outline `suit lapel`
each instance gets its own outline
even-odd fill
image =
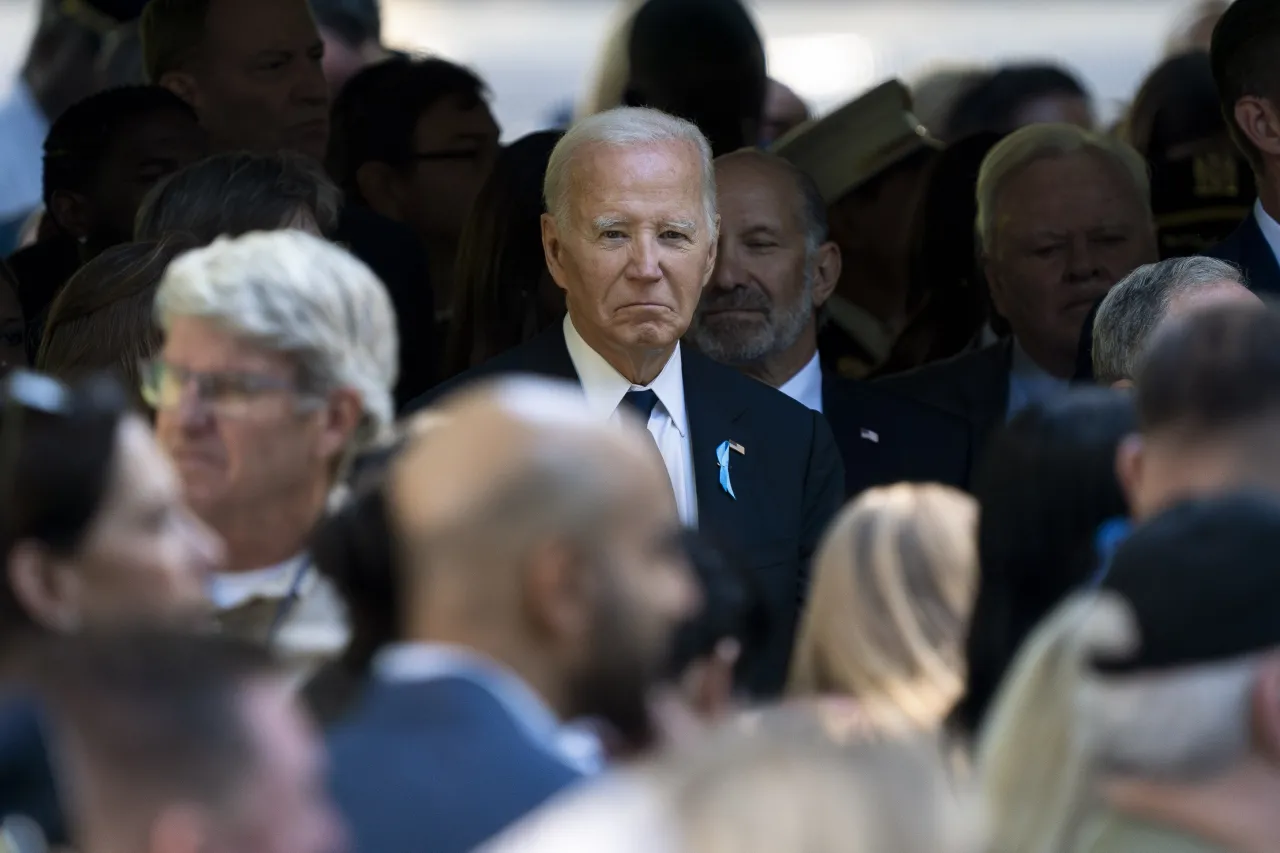
[[[562,324],[556,324],[535,336],[526,346],[522,354],[523,368],[540,375],[580,382],[580,378],[576,371],[566,345]]]
[[[1244,269],[1249,278],[1249,284],[1253,290],[1273,294],[1280,292],[1280,266],[1277,262],[1275,255],[1262,232],[1252,211],[1241,226],[1240,253],[1240,264]]]
[[[688,347],[682,349],[683,375],[685,386],[685,398],[690,430],[691,461],[697,496],[699,527],[705,530],[728,532],[740,525],[746,509],[752,506],[767,485],[754,482],[754,461],[765,448],[757,446],[751,434],[744,432],[740,419],[746,411],[745,405],[726,392],[715,376],[718,365]],[[737,499],[731,497],[722,487],[716,453],[717,447],[725,441],[734,441],[745,449],[745,453],[729,452],[730,480]]]

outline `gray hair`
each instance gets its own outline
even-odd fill
[[[160,284],[155,301],[156,320],[167,334],[174,318],[191,317],[209,320],[230,332],[297,359],[307,389],[325,393],[341,388],[352,388],[360,397],[365,414],[348,451],[348,457],[389,437],[394,417],[392,390],[398,376],[398,336],[394,309],[383,284],[366,265],[339,247],[301,231],[283,230],[219,239],[210,246],[187,253],[170,264]]]
[[[1130,177],[1145,206],[1150,209],[1150,180],[1146,162],[1138,152],[1125,142],[1104,134],[1095,133],[1069,124],[1037,124],[1021,128],[1006,137],[990,150],[981,165],[977,185],[977,229],[984,251],[991,251],[996,224],[996,209],[1000,192],[1009,179],[1033,163],[1043,159],[1066,156],[1080,152],[1092,152],[1110,161]]]
[[[697,149],[702,178],[701,185],[706,227],[714,240],[717,211],[715,182],[710,143],[693,123],[653,109],[637,107],[620,107],[589,116],[574,124],[564,135],[553,149],[546,171],[544,183],[544,197],[547,209],[561,228],[567,228],[574,161],[581,149],[594,145],[626,147],[675,142],[688,144]]]
[[[285,152],[266,154],[236,152],[212,156],[165,178],[145,196],[135,219],[135,241],[152,241],[174,232],[185,233],[204,244],[222,235],[238,236],[247,232],[281,229],[302,210],[308,211],[315,219],[321,233],[331,235],[336,228],[343,198],[341,191],[317,163],[301,155]]]
[[[1135,376],[1140,358],[1152,333],[1160,323],[1173,300],[1182,293],[1224,282],[1244,283],[1238,268],[1228,262],[1208,257],[1192,256],[1167,260],[1139,267],[1115,285],[1101,303],[1093,325],[1092,360],[1095,379],[1100,382],[1112,383]]]

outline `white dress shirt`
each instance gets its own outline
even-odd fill
[[[270,644],[301,681],[321,665],[338,656],[351,638],[346,609],[341,597],[318,571],[308,555],[300,555],[275,566],[239,573],[218,573],[209,580],[208,594],[218,611],[232,610],[256,600],[278,601],[285,616],[270,638]]]
[[[1070,380],[1053,376],[1038,365],[1014,338],[1012,362],[1009,380],[1009,391],[1006,415],[1010,419],[1029,404],[1047,402],[1066,392],[1070,386]]]
[[[648,386],[633,385],[584,341],[567,314],[563,326],[568,353],[580,380],[589,408],[603,420],[613,417],[626,394],[631,391],[650,390],[655,391],[658,401],[650,415],[647,426],[656,443],[665,463],[672,485],[680,518],[687,526],[694,527],[697,523],[697,500],[691,460],[692,453],[683,382],[681,352],[679,344],[655,380]]]
[[[29,213],[42,203],[42,168],[43,144],[49,129],[49,124],[26,83],[18,77],[0,105],[0,221],[12,220]]]
[[[1276,259],[1280,264],[1280,224],[1266,212],[1260,199],[1255,202],[1253,214],[1261,232]]]
[[[810,409],[819,413],[823,413],[822,384],[822,371],[818,353],[816,351],[810,361],[797,373],[779,388],[781,392]]]
[[[542,699],[514,673],[493,659],[465,647],[440,643],[401,643],[388,646],[378,653],[372,666],[378,679],[390,682],[418,682],[449,678],[462,679],[478,685],[492,696],[517,723],[531,740],[568,765],[589,776],[603,768],[603,749],[599,741],[584,728],[562,724]]]

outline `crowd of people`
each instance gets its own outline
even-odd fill
[[[1280,572],[1280,439],[1280,207],[1280,4],[1267,0],[1203,3],[1114,127],[1100,127],[1090,93],[1069,70],[1050,63],[942,70],[910,85],[890,79],[821,118],[768,74],[761,34],[740,0],[634,0],[571,122],[503,144],[484,81],[469,68],[385,46],[373,0],[46,0],[24,69],[0,121],[0,503],[0,849],[6,852],[533,853],[780,853],[1133,853],[1150,850],[1274,853],[1280,839]]]

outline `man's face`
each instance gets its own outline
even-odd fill
[[[597,352],[657,352],[674,346],[689,327],[703,287],[713,271],[716,253],[716,225],[707,221],[702,195],[701,165],[697,149],[692,143],[668,142],[642,145],[620,146],[593,144],[580,149],[570,167],[568,211],[563,224],[549,214],[543,216],[543,240],[549,269],[556,283],[565,291],[567,308],[579,333]]]
[[[172,386],[173,403],[158,407],[155,430],[160,443],[173,459],[183,483],[186,499],[201,518],[220,531],[228,520],[256,508],[295,499],[298,494],[314,487],[315,480],[332,467],[333,459],[326,436],[325,415],[297,390],[297,366],[285,356],[235,336],[206,321],[192,318],[173,319],[160,358]]]
[[[629,494],[611,534],[603,538],[596,576],[593,628],[571,688],[579,714],[606,719],[628,737],[643,737],[647,721],[646,702],[648,690],[657,682],[669,658],[672,639],[678,626],[693,615],[700,605],[699,592],[681,540],[681,529],[667,473],[658,460],[619,459],[619,468],[626,468]]]
[[[247,686],[242,697],[243,712],[255,738],[256,761],[217,840],[225,843],[225,850],[240,853],[341,853],[348,848],[346,832],[327,792],[323,747],[310,721],[300,712],[290,686],[272,680]]]
[[[218,0],[210,4],[203,43],[188,72],[172,76],[178,79],[171,85],[194,106],[217,149],[242,149],[268,153],[290,149],[323,161],[329,134],[329,90],[322,68],[324,47],[305,0]],[[188,82],[187,91],[180,91],[183,79]]]
[[[1118,166],[1099,155],[1087,151],[1036,160],[1008,178],[997,195],[993,232],[985,269],[996,308],[1008,320],[1019,342],[1044,369],[1066,378],[1071,375],[1082,325],[1093,306],[1118,280],[1140,265],[1156,260],[1155,238],[1150,213],[1132,179]]]
[[[730,155],[716,162],[717,195],[721,221],[716,269],[699,303],[690,335],[698,348],[717,361],[737,365],[749,364],[790,349],[813,321],[814,301],[812,278],[808,276],[805,225],[796,183],[776,165],[754,156]]]
[[[401,186],[403,218],[428,245],[456,243],[476,195],[491,169],[499,151],[499,128],[487,104],[482,99],[454,94],[431,106],[417,121],[412,147],[414,159],[404,172]]]
[[[94,211],[94,233],[89,238],[101,248],[131,240],[137,212],[145,195],[161,179],[203,158],[207,153],[207,138],[199,124],[189,115],[173,111],[147,116],[122,129],[108,150],[90,198]]]

